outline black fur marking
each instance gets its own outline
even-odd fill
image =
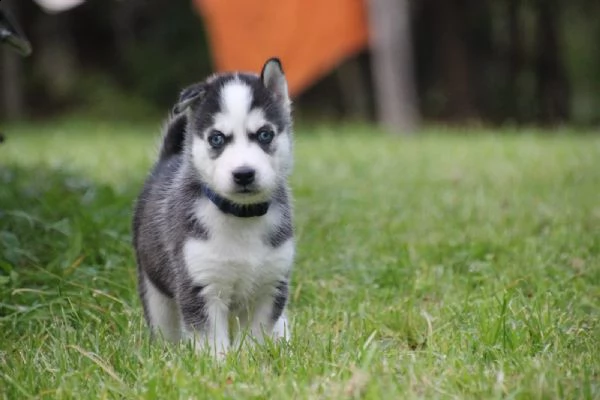
[[[184,229],[180,231],[174,231],[170,238],[175,242],[175,253],[182,254],[183,250],[183,246],[187,238],[193,238],[207,241],[210,237],[210,231],[206,225],[194,215],[195,205],[198,199],[203,198],[202,186],[200,182],[195,180],[186,182],[181,189],[181,197],[169,205],[176,210],[173,214],[174,216],[178,212],[184,213]]]
[[[193,214],[188,217],[187,221],[186,230],[190,237],[192,237],[196,239],[207,240],[209,239],[209,233],[208,228]]]
[[[259,142],[257,138],[258,132],[253,132],[255,133],[250,133],[248,136],[250,140],[254,142],[266,153],[270,155],[274,154],[277,148],[275,141],[275,137],[271,142],[264,144],[266,143],[263,143]],[[261,127],[259,130],[262,129]]]
[[[189,121],[188,129],[196,135],[203,138],[204,132],[214,124],[214,116],[221,112],[221,90],[227,83],[234,79],[234,75],[227,75],[225,76],[220,76],[206,85],[206,90],[202,99],[202,101],[194,103],[192,106],[193,119]]]
[[[149,311],[147,307],[147,302],[146,298],[147,292],[147,279],[146,275],[143,271],[138,268],[138,293],[141,299],[142,299],[143,313],[146,323],[150,326],[151,322],[149,314]]]
[[[287,112],[284,109],[284,104],[276,98],[276,96],[266,88],[265,88],[260,79],[254,76],[245,74],[240,74],[239,79],[250,87],[253,97],[250,107],[250,111],[255,109],[259,109],[263,111],[266,119],[275,125],[276,129],[276,133],[280,133],[290,126],[291,122]]]
[[[136,203],[132,227],[133,233],[133,240],[139,272],[144,272],[148,280],[160,291],[168,297],[173,297],[173,278],[167,269],[162,267],[169,263],[168,255],[161,237],[160,223],[153,218],[160,213],[160,206],[153,199],[161,195],[161,186],[156,183],[175,174],[179,164],[176,160],[180,157],[171,157],[159,162],[148,178]]]
[[[279,281],[275,289],[276,289],[273,306],[272,317],[273,322],[276,322],[281,316],[285,307],[287,302],[289,289],[287,281]]]
[[[163,294],[170,298],[174,298],[174,295],[167,285],[164,284],[165,281],[162,276],[157,276],[157,274],[151,274],[153,275],[148,275],[148,281],[152,284]]]
[[[283,220],[274,230],[271,234],[269,238],[269,243],[274,249],[280,246],[291,238],[293,237],[293,231],[291,221],[287,220]]]
[[[188,121],[184,113],[180,115],[176,116],[168,123],[159,155],[160,159],[165,159],[173,155],[180,154],[183,152],[186,125]]]
[[[181,258],[181,248],[189,234],[184,222],[188,220],[189,213],[200,196],[202,196],[199,183],[192,181],[181,186],[180,196],[167,198],[170,188],[170,184],[176,177],[179,170],[182,166],[183,155],[175,155],[163,160],[159,160],[148,177],[136,203],[132,227],[133,233],[133,240],[139,272],[144,272],[148,279],[156,288],[167,296],[173,298],[176,291],[175,274],[170,266],[183,262]],[[168,201],[167,206],[169,213],[168,218],[164,216],[164,200]],[[167,244],[167,236],[169,242],[175,244],[174,248],[170,248]],[[178,226],[176,221],[181,221],[182,225]]]
[[[282,215],[279,223],[270,233],[267,239],[268,242],[274,249],[280,246],[288,240],[293,237],[293,224],[290,206],[288,201],[289,196],[287,190],[284,186],[280,186],[275,192],[272,199],[272,203],[276,206],[280,207],[282,211]]]
[[[193,295],[197,295],[195,296],[201,295],[201,292],[204,290],[205,286],[199,285],[194,285],[192,288],[190,293]]]
[[[226,134],[219,132],[224,135],[225,142],[221,147],[217,147],[217,148],[210,146],[209,151],[209,157],[213,160],[219,157],[224,151],[226,147],[234,141],[234,136],[231,134]],[[211,134],[209,134],[206,140],[210,140],[210,138]]]
[[[190,106],[195,102],[200,101],[205,94],[207,86],[205,82],[201,82],[189,86],[181,91],[178,102],[173,109],[174,113],[179,113],[184,112],[186,108]]]
[[[206,303],[202,295],[203,286],[195,285],[188,278],[180,284],[178,292],[178,299],[184,323],[190,328],[194,330],[199,330],[206,324],[207,318],[207,314],[205,309]]]

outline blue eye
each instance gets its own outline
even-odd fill
[[[267,128],[262,128],[257,132],[256,137],[258,142],[262,144],[268,144],[272,141],[274,137],[274,133],[271,129]]]
[[[220,148],[224,146],[226,141],[225,135],[222,133],[218,131],[214,131],[209,135],[208,140],[209,144],[214,148]]]

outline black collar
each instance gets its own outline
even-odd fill
[[[223,213],[230,214],[237,217],[244,218],[263,216],[267,213],[269,206],[269,202],[250,204],[241,204],[235,203],[221,196],[212,190],[207,185],[202,185],[202,191]]]

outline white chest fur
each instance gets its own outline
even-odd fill
[[[188,239],[183,248],[186,267],[194,283],[205,287],[204,294],[219,299],[226,304],[237,303],[247,303],[260,296],[286,277],[291,269],[294,256],[294,242],[290,239],[275,249],[269,244],[268,235],[280,221],[282,211],[273,207],[264,217],[252,218],[240,218],[221,213],[212,203],[202,201],[198,206],[197,217],[209,230],[209,240]]]

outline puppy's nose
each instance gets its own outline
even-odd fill
[[[243,186],[249,185],[253,183],[255,178],[255,169],[248,167],[240,167],[233,171],[233,179],[236,184]]]

